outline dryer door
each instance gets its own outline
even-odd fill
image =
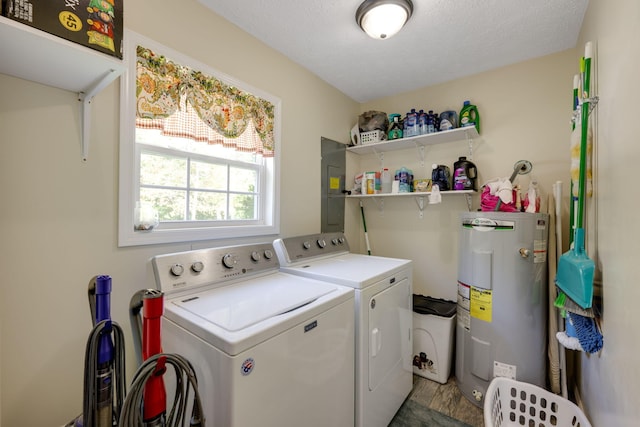
[[[410,366],[405,366],[411,357],[411,330],[412,326],[411,307],[411,294],[410,283],[408,279],[404,279],[399,282],[370,297],[368,303],[369,335],[369,351],[368,355],[369,361],[369,390],[374,390],[382,383],[388,384],[396,382],[392,379],[403,374],[406,369],[412,370]]]

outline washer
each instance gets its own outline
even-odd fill
[[[356,340],[356,405],[355,414],[357,427],[386,427],[411,390],[413,382],[412,367],[412,261],[408,260],[364,255],[350,253],[347,240],[342,233],[325,233],[275,240],[274,246],[281,265],[281,271],[354,288],[355,292]]]
[[[272,243],[197,250],[157,256],[152,261],[158,289],[165,294],[165,310],[162,322],[163,352],[181,354],[194,365],[207,425],[220,427],[291,426],[354,426],[354,292],[351,288],[281,272]]]

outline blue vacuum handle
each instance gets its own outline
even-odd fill
[[[96,276],[95,297],[95,324],[96,324],[104,320],[111,321],[110,310],[110,297],[112,286],[112,281],[110,276],[106,275]],[[113,342],[111,338],[111,328],[107,328],[100,339],[98,354],[98,364],[109,363],[113,360]]]

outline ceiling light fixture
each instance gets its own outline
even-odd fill
[[[356,21],[361,28],[371,37],[377,39],[386,39],[391,37],[397,33],[405,24],[411,16],[413,11],[413,5],[411,0],[365,0],[358,8],[356,12]]]

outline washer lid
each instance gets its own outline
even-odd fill
[[[412,264],[411,260],[347,253],[329,257],[301,261],[289,266],[281,267],[281,270],[307,277],[322,280],[357,289],[365,288],[374,284],[381,280],[405,270],[410,269]]]
[[[308,281],[302,284],[298,277],[277,274],[263,277],[258,280],[251,280],[186,296],[181,299],[172,300],[172,303],[193,314],[229,332],[236,332],[278,315],[289,312],[306,305],[325,295],[335,291],[335,286],[320,282]]]

